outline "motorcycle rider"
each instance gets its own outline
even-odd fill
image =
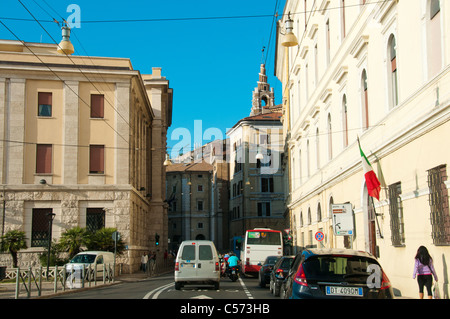
[[[237,266],[239,269],[240,265],[240,261],[239,259],[234,253],[230,253],[230,256],[227,261],[228,265],[228,272],[230,271],[232,267]]]

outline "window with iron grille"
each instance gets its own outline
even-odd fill
[[[49,233],[49,216],[52,212],[52,208],[36,208],[32,210],[32,222],[31,243],[31,247],[48,247]]]
[[[446,165],[441,165],[428,171],[429,200],[430,210],[430,219],[432,227],[432,237],[434,245],[450,245],[450,220],[449,205],[448,190],[445,183],[448,178],[446,170]]]
[[[401,198],[400,196],[402,191],[400,182],[389,186],[389,205],[390,216],[391,236],[392,246],[403,246],[405,243],[404,220],[403,217],[403,208]]]
[[[93,232],[93,233],[105,227],[105,212],[103,208],[87,208],[86,215],[86,227],[87,231]]]

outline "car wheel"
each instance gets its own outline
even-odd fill
[[[272,279],[271,278],[269,285],[269,290],[272,295],[273,292],[272,283]]]
[[[220,284],[219,282],[216,282],[214,285],[215,290],[219,290]]]
[[[259,286],[263,288],[265,288],[266,285],[264,280],[263,277],[262,278],[260,271],[259,274]]]
[[[180,282],[175,282],[175,288],[176,290],[180,290],[182,286],[182,283]]]
[[[273,294],[275,297],[279,297],[280,295],[280,287],[275,283],[274,282]]]

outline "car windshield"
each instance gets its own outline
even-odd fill
[[[94,262],[96,257],[96,255],[88,254],[80,254],[82,255],[77,255],[69,262],[72,263],[84,263],[89,264]]]
[[[286,270],[290,269],[291,265],[293,261],[293,258],[284,258],[280,266],[281,269],[285,269]]]
[[[361,256],[344,256],[327,255],[323,256],[314,256],[307,259],[303,264],[303,268],[307,277],[311,279],[317,278],[321,280],[325,279],[330,280],[347,280],[345,281],[353,280],[357,281],[362,279],[365,280],[373,271],[370,270],[369,265],[379,265],[375,259]]]
[[[265,262],[265,264],[272,265],[273,265],[277,262],[278,258],[279,257],[274,256],[272,257],[268,257]]]

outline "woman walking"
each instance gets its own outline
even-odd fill
[[[419,288],[419,298],[423,300],[424,294],[424,287],[427,287],[428,299],[432,299],[432,292],[433,276],[436,282],[438,281],[437,275],[433,265],[433,261],[426,247],[420,246],[415,257],[415,263],[413,276],[414,280],[417,277]]]

